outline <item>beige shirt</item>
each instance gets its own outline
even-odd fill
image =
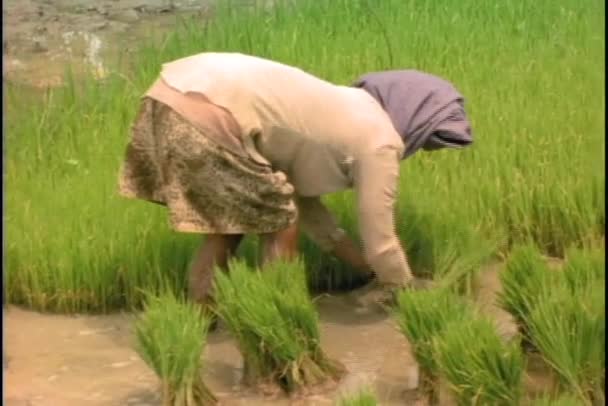
[[[405,149],[403,143],[382,107],[365,90],[332,84],[291,66],[256,57],[235,53],[203,53],[164,64],[160,76],[166,84],[183,94],[201,94],[215,104],[231,113],[240,127],[245,148],[252,159],[284,172],[296,190],[301,225],[314,241],[328,251],[342,232],[333,217],[321,202],[320,196],[353,187],[356,192],[359,225],[366,259],[382,282],[405,284],[411,277],[405,254],[396,235],[394,212],[399,173],[399,159]],[[203,121],[192,108],[181,111],[192,121]]]

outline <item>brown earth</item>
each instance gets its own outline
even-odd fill
[[[5,375],[5,397],[7,406],[78,405],[159,405],[157,381],[155,376],[138,357],[133,349],[132,316],[127,314],[104,316],[75,316],[45,315],[11,306],[4,310],[5,326],[5,349],[9,359]],[[241,358],[234,341],[223,327],[211,334],[204,356],[207,383],[224,405],[332,405],[338,395],[368,385],[372,385],[385,405],[424,404],[416,401],[417,369],[406,341],[388,317],[357,305],[351,296],[321,298],[318,303],[321,316],[322,344],[328,355],[342,361],[349,371],[336,390],[324,395],[311,396],[304,399],[266,398],[250,393],[240,385]]]
[[[54,86],[60,84],[67,64],[92,71],[102,76],[106,71],[109,60],[118,55],[128,55],[142,39],[152,35],[161,35],[176,25],[178,16],[196,15],[206,17],[212,15],[217,0],[7,0],[2,2],[3,12],[3,80],[23,82],[38,87]],[[232,0],[233,7],[246,7],[255,3],[260,4],[260,0]],[[265,0],[264,4],[271,4],[273,0]]]

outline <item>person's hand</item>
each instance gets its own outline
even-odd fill
[[[414,278],[405,286],[383,283],[376,278],[364,286],[351,292],[351,295],[354,295],[358,303],[365,307],[379,309],[383,311],[389,311],[398,304],[398,297],[401,292],[411,290],[419,290],[430,289],[434,287],[433,281],[428,279]]]
[[[332,251],[332,254],[338,259],[344,262],[364,275],[369,275],[371,279],[375,275],[368,265],[362,253],[362,250],[345,232],[341,239],[336,242]]]

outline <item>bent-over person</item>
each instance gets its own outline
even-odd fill
[[[123,196],[154,202],[166,206],[171,226],[177,231],[206,234],[190,272],[189,283],[190,295],[195,301],[206,303],[211,299],[214,266],[225,268],[245,234],[259,234],[263,262],[297,256],[298,226],[322,249],[355,267],[373,273],[382,291],[408,287],[414,281],[406,255],[396,233],[394,208],[397,195],[400,162],[420,149],[459,148],[471,144],[472,138],[462,96],[449,82],[429,74],[413,70],[398,70],[364,74],[350,86],[335,85],[291,66],[253,56],[236,53],[202,53],[164,64],[160,75],[143,97],[132,131],[120,177],[119,188]],[[363,250],[348,236],[323,204],[321,196],[350,188],[355,189],[358,221]]]

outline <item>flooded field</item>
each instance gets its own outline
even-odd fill
[[[133,349],[133,315],[123,314],[104,316],[75,316],[47,315],[10,306],[2,311],[5,319],[5,347],[8,363],[5,373],[5,397],[7,406],[78,405],[104,406],[117,405],[160,405],[158,381],[155,375],[141,360]],[[325,295],[318,297],[316,302],[320,315],[323,346],[329,356],[339,360],[347,367],[348,373],[334,390],[298,399],[288,399],[284,397],[267,397],[252,393],[241,385],[242,359],[233,339],[221,323],[218,329],[210,334],[204,356],[207,383],[223,405],[334,405],[342,395],[355,392],[363,387],[372,387],[381,405],[402,405],[425,406],[429,403],[418,391],[418,368],[407,341],[399,331],[393,319],[380,311],[363,305],[354,293],[336,295]],[[516,334],[516,327],[510,315],[494,305],[498,288],[497,268],[482,273],[477,286],[479,302],[482,309],[493,317],[502,336],[507,339]],[[546,365],[537,357],[531,357],[526,384],[529,395],[537,394],[551,387],[552,381]],[[444,389],[442,404],[451,405],[449,398]]]
[[[8,406],[31,405],[160,405],[156,377],[139,358],[133,349],[132,324],[133,316],[125,314],[108,316],[65,316],[45,315],[13,307],[4,310],[8,367],[5,371],[5,395]],[[356,298],[347,295],[338,297],[324,297],[319,299],[323,345],[329,355],[342,361],[350,371],[335,392],[294,400],[265,398],[249,393],[239,385],[242,368],[240,355],[234,341],[223,326],[210,335],[204,357],[208,384],[224,405],[332,405],[336,395],[368,385],[375,387],[383,404],[392,405],[422,405],[426,403],[416,400],[417,369],[407,343],[390,318],[357,305]]]

